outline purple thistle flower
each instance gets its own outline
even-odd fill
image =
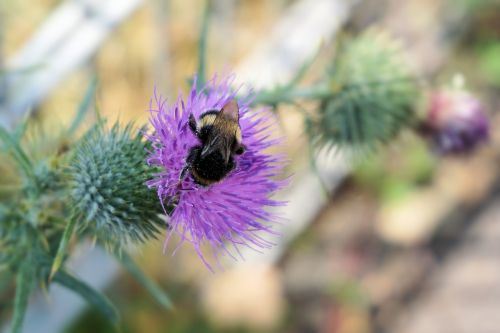
[[[427,118],[423,124],[421,129],[425,136],[430,138],[437,151],[442,154],[465,153],[473,151],[479,144],[487,141],[489,134],[489,122],[478,99],[466,91],[460,90],[444,90],[436,93],[431,97],[430,109]]]
[[[190,174],[180,182],[180,174],[185,165],[190,148],[201,143],[189,128],[188,121],[191,112],[197,120],[206,111],[212,109],[220,110],[227,102],[236,98],[236,93],[231,87],[235,76],[218,79],[215,75],[200,92],[196,90],[196,78],[188,97],[184,101],[180,95],[173,105],[168,106],[163,98],[155,93],[150,105],[150,121],[155,131],[147,136],[153,148],[146,162],[151,165],[160,167],[160,171],[155,178],[147,182],[147,186],[156,188],[162,206],[175,205],[173,211],[169,212],[171,229],[165,241],[164,253],[172,231],[180,235],[181,241],[174,253],[184,241],[190,242],[207,267],[211,268],[204,255],[201,246],[206,243],[212,247],[216,261],[221,251],[235,258],[233,252],[239,253],[239,246],[247,246],[256,250],[274,245],[260,236],[261,232],[276,234],[272,227],[281,221],[280,217],[268,210],[269,207],[282,205],[284,203],[270,198],[274,193],[286,185],[286,181],[276,179],[281,173],[284,160],[283,156],[266,152],[267,149],[278,144],[281,140],[272,138],[272,133],[275,129],[276,121],[270,111],[265,109],[250,110],[251,96],[238,100],[242,143],[247,147],[243,155],[235,156],[236,167],[222,180],[209,186],[202,186],[196,183]]]

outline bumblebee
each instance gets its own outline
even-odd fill
[[[191,148],[187,157],[185,166],[181,172],[180,181],[185,178],[187,172],[189,170],[195,182],[203,186],[207,186],[220,181],[235,167],[234,155],[241,155],[245,150],[245,146],[241,143],[242,139],[241,130],[239,123],[239,109],[236,101],[232,100],[224,105],[221,110],[209,110],[202,114],[197,124],[195,117],[191,113],[189,119],[189,127],[199,140],[200,144]]]

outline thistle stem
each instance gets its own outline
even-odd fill
[[[347,84],[339,85],[334,88],[335,85],[330,83],[330,85],[320,84],[312,87],[300,88],[288,85],[269,90],[263,90],[257,93],[255,98],[252,104],[258,104],[277,105],[281,103],[294,103],[298,100],[310,100],[321,101],[325,99],[330,98],[342,91],[359,88],[366,86],[376,85],[395,84],[403,82],[411,82],[416,80],[415,78],[406,76],[397,77],[364,82],[352,82]]]
[[[276,105],[282,103],[295,103],[297,99],[308,100],[322,100],[332,96],[333,92],[325,87],[320,87],[303,88],[279,89],[270,90],[268,91],[264,90],[257,93],[255,98],[252,104],[259,104]]]

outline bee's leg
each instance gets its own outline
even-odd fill
[[[231,157],[228,162],[226,172],[227,170],[227,174],[228,173],[234,169],[236,165],[233,158]]]
[[[242,144],[240,144],[236,149],[234,153],[237,155],[239,155],[243,154],[246,150],[246,146],[245,146]]]
[[[202,148],[201,146],[195,146],[191,148],[189,153],[186,159],[186,161],[185,165],[180,174],[179,180],[181,181],[185,179],[187,171],[190,170],[193,165],[194,162],[201,152]]]
[[[187,171],[189,170],[191,166],[187,164],[186,164],[182,170],[179,177],[179,181],[183,181],[185,179]]]
[[[188,123],[191,130],[197,137],[198,135],[196,120],[192,113],[191,113],[189,117],[189,121]]]

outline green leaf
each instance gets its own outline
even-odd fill
[[[68,134],[73,134],[79,127],[90,109],[91,102],[95,99],[96,90],[97,86],[97,78],[94,76],[91,80],[88,86],[85,94],[79,106],[78,110],[72,123],[68,130]]]
[[[12,323],[12,332],[15,333],[21,332],[22,325],[27,307],[29,298],[33,285],[35,275],[33,271],[33,268],[31,260],[25,260],[21,265],[20,271],[18,272],[16,280],[16,291],[14,305],[14,311]]]
[[[29,113],[27,114],[26,114],[22,120],[16,127],[14,130],[13,135],[12,135],[16,143],[17,142],[21,142],[21,140],[25,133],[27,128],[29,119],[30,117]]]
[[[133,260],[127,253],[123,252],[122,251],[121,256],[118,257],[121,262],[127,271],[150,293],[152,297],[166,309],[171,310],[174,308],[170,298],[162,289],[161,287],[149,278]]]
[[[103,115],[99,106],[95,101],[94,107],[95,111],[96,121],[97,127],[103,128],[106,123],[106,119]]]
[[[54,277],[54,281],[73,291],[78,294],[103,314],[105,318],[106,318],[115,325],[119,322],[119,316],[117,310],[107,297],[90,286],[84,282],[73,276],[63,270],[59,270]]]
[[[67,247],[70,240],[73,234],[77,219],[76,217],[71,217],[69,221],[66,225],[63,235],[59,244],[58,250],[55,257],[51,268],[50,279],[52,279],[57,272],[61,266],[65,255],[67,251]]]
[[[210,0],[206,0],[205,5],[202,22],[199,41],[198,46],[198,56],[197,79],[197,85],[196,87],[199,92],[205,85],[207,76],[206,73],[207,44],[208,32],[209,21],[210,11]]]
[[[9,133],[6,129],[0,126],[0,139],[4,144],[3,150],[4,149],[8,151],[10,150],[15,160],[19,165],[27,177],[34,178],[33,166],[31,162],[25,153],[20,146],[19,143],[14,136]]]

